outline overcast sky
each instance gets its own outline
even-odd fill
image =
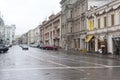
[[[8,25],[15,24],[16,26],[16,35],[20,35],[27,32],[28,30],[33,29],[39,25],[39,24],[53,13],[56,13],[60,11],[61,10],[59,2],[62,0],[0,0],[0,10],[6,25]],[[98,4],[96,3],[91,2],[92,6],[94,4]],[[102,1],[104,0],[100,0],[98,1]],[[100,3],[101,2],[97,3],[100,4]]]
[[[59,2],[62,0],[0,0],[0,10],[6,25],[8,25],[15,24],[16,26],[16,34],[19,35],[20,35],[27,32],[28,30],[33,29],[36,27],[44,20],[50,15],[53,13],[56,13],[60,11],[60,6]]]

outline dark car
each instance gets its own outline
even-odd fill
[[[39,47],[41,49],[45,49],[45,45],[44,44],[40,44]]]
[[[9,48],[13,46],[11,45],[4,45]]]
[[[5,44],[0,44],[0,52],[6,52],[10,49],[4,45]]]
[[[29,49],[27,45],[22,45],[22,49],[24,50],[28,50]]]

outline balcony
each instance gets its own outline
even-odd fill
[[[68,17],[67,22],[72,22],[73,20],[73,18],[69,18]]]
[[[67,10],[68,9],[72,9],[73,7],[73,5],[71,4],[67,4],[65,9]]]
[[[55,34],[53,37],[53,39],[59,39],[61,37],[59,35]]]

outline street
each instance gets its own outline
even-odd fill
[[[0,80],[120,80],[120,61],[118,60],[101,58],[89,56],[87,56],[80,54],[75,54],[63,53],[59,51],[43,50],[36,48],[34,48],[30,47],[29,50],[22,50],[21,47],[17,46],[12,46],[7,53],[4,53],[0,54]]]

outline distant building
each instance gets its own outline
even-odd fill
[[[40,28],[40,43],[42,43],[46,45],[54,45],[60,47],[61,47],[61,12],[57,13],[56,15],[52,14],[53,15],[49,16],[49,20],[45,21],[44,20]]]
[[[36,27],[34,30],[33,28],[34,36],[34,44],[37,44],[38,45],[40,41],[40,34],[39,30],[40,32],[39,27],[41,26]]]
[[[5,37],[5,25],[3,20],[0,16],[0,43],[4,43]]]
[[[16,29],[15,25],[10,25],[12,26],[6,25],[5,28],[5,39],[4,39],[6,44],[14,44],[15,40],[15,29]]]
[[[16,46],[18,44],[20,44],[20,36],[19,35],[15,35],[15,42]]]
[[[28,45],[36,43],[35,42],[34,35],[34,31],[33,30],[29,30],[28,33],[28,40],[27,38],[28,42],[27,40]]]

